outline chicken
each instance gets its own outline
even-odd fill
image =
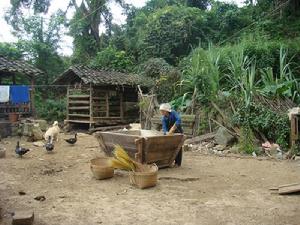
[[[21,157],[25,154],[31,150],[29,149],[25,149],[27,148],[20,147],[20,144],[18,140],[17,145],[15,151],[15,153]]]
[[[49,136],[49,138],[47,142],[44,146],[47,151],[48,152],[52,152],[52,151],[54,148],[53,140],[51,136]]]
[[[75,133],[75,137],[73,138],[65,139],[66,142],[73,145],[74,144],[77,142],[77,133]]]

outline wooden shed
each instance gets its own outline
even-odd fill
[[[30,88],[30,101],[26,103],[18,104],[13,104],[10,102],[0,103],[0,118],[7,118],[9,114],[14,113],[20,115],[32,115],[34,112],[34,82],[35,78],[43,73],[42,71],[36,68],[30,64],[20,60],[10,60],[3,56],[0,56],[0,86],[18,85],[22,85],[25,83],[20,83],[20,79],[21,80],[27,79],[27,83],[29,84]]]
[[[138,95],[137,86],[140,85],[146,91],[152,84],[152,80],[144,78],[135,74],[127,74],[114,71],[99,70],[84,66],[72,66],[54,81],[54,85],[68,85],[67,94],[67,108],[66,123],[89,124],[90,128],[96,126],[110,126],[138,121],[139,117]]]

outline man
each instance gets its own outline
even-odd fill
[[[168,103],[164,103],[160,105],[160,111],[162,115],[162,128],[165,135],[170,135],[174,133],[183,133],[183,130],[181,126],[181,119],[179,114],[175,111],[171,109],[171,105]],[[181,149],[176,157],[175,162],[175,163],[177,166],[181,166],[182,156],[182,149]]]

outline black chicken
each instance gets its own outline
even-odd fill
[[[54,148],[53,140],[52,139],[50,135],[49,138],[47,142],[44,146],[46,148],[47,152],[51,152]]]
[[[19,141],[18,140],[17,145],[15,151],[15,153],[21,157],[25,154],[31,150],[29,149],[25,149],[27,148],[20,147]]]
[[[66,142],[73,145],[74,144],[77,142],[77,133],[75,133],[75,137],[74,138],[64,139]]]

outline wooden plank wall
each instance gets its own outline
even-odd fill
[[[139,111],[138,98],[138,94],[136,89],[134,88],[127,88],[129,89],[125,89],[123,93],[123,104],[124,116],[125,120],[132,121],[138,121],[139,117]]]
[[[90,123],[90,88],[68,88],[67,97],[67,111],[68,115],[67,116],[67,120],[72,121],[80,121],[83,123]]]
[[[133,88],[129,88],[117,89],[114,87],[84,86],[79,87],[81,88],[68,88],[67,99],[67,121],[74,122],[91,123],[89,124],[95,123],[101,125],[108,125],[124,123],[131,122],[138,120],[138,102],[137,91]]]

